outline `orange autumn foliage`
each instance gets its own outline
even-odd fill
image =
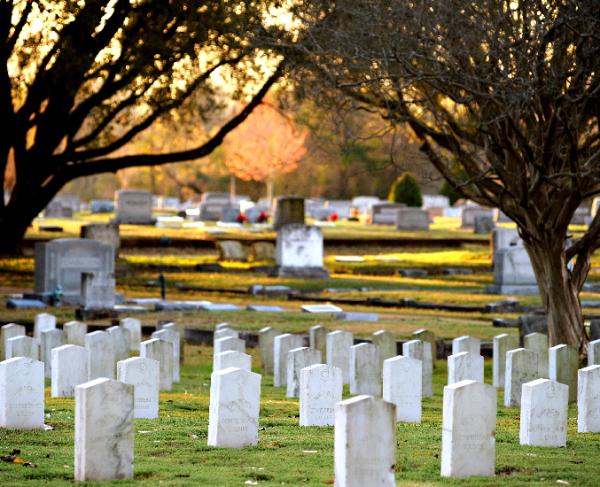
[[[272,180],[275,176],[292,172],[297,168],[300,161],[307,151],[304,144],[308,132],[298,130],[291,121],[274,108],[266,104],[260,104],[252,113],[246,121],[228,135],[224,143],[225,163],[231,173],[242,180],[267,181]]]

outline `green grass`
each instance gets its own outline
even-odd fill
[[[229,486],[244,485],[249,480],[265,486],[296,485],[322,486],[333,481],[333,427],[299,428],[298,423],[298,401],[284,398],[284,390],[272,388],[272,377],[264,376],[262,386],[258,445],[237,450],[207,447],[207,438],[211,348],[186,346],[186,364],[182,368],[182,380],[171,393],[161,393],[159,418],[155,420],[135,420],[135,481],[120,481],[114,485]],[[503,408],[499,392],[497,427],[496,478],[440,479],[442,392],[447,373],[444,362],[438,362],[434,375],[434,397],[423,400],[423,420],[421,424],[397,424],[396,477],[399,485],[473,485],[486,486],[509,485],[555,485],[558,479],[580,486],[597,486],[600,473],[600,464],[597,460],[600,434],[576,434],[576,409],[570,407],[567,448],[521,447],[518,440],[519,410]],[[0,430],[0,454],[10,453],[13,448],[20,448],[22,458],[35,464],[35,468],[0,462],[0,483],[7,486],[34,485],[65,486],[73,483],[73,420],[74,404],[72,399],[52,399],[46,390],[46,422],[55,428],[51,431],[32,431]],[[490,363],[486,360],[486,381],[491,379]]]

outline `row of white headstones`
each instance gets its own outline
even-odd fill
[[[372,338],[378,345],[364,343],[353,345],[353,334],[342,331],[328,332],[322,326],[311,328],[310,347],[302,347],[303,336],[280,333],[270,328],[261,330],[259,341],[264,373],[274,372],[274,386],[286,387],[287,397],[300,397],[300,426],[336,425],[336,478],[347,480],[339,485],[358,485],[369,475],[373,482],[390,475],[385,461],[375,469],[371,452],[366,459],[360,456],[376,450],[364,447],[364,441],[391,445],[392,450],[377,457],[394,459],[395,440],[387,443],[381,439],[395,432],[386,430],[389,418],[381,410],[392,411],[391,421],[421,422],[421,395],[431,395],[432,356],[430,343],[416,339],[403,344],[403,355],[383,360],[381,351],[395,356],[396,341],[390,332],[376,332]],[[116,464],[106,461],[110,454],[97,454],[99,445],[114,445],[114,433],[124,439],[127,448],[128,429],[116,431],[102,419],[106,413],[115,418],[122,416],[112,411],[97,410],[106,394],[116,398],[132,395],[132,417],[156,417],[158,413],[158,389],[169,390],[179,374],[179,334],[174,324],[166,325],[149,340],[140,344],[141,328],[139,320],[125,319],[118,328],[129,333],[96,332],[83,334],[84,347],[72,344],[51,348],[52,396],[76,395],[76,480],[128,478],[133,472],[127,461]],[[442,476],[494,475],[495,388],[483,385],[483,360],[479,356],[479,341],[470,337],[461,337],[453,341],[453,354],[449,359],[449,384],[444,391],[444,419]],[[229,325],[221,324],[215,332],[215,349],[209,417],[209,445],[238,447],[257,444],[261,376],[251,372],[251,357],[245,354],[245,343]],[[535,374],[543,360],[543,350],[516,349],[506,352],[506,383],[513,390],[522,384],[521,444],[563,446],[566,441],[568,386],[542,378],[525,384],[527,374]],[[0,367],[0,389],[6,392],[0,399],[0,426],[22,428],[43,427],[43,388],[44,364],[31,359],[15,358],[4,361]],[[600,366],[579,370],[579,431],[599,431]],[[138,343],[143,356],[117,361],[117,379],[132,388],[125,393],[109,379],[114,377],[116,351],[123,340],[132,351]],[[42,341],[60,331],[39,319],[35,331]],[[17,325],[6,325],[2,330],[2,344],[21,338],[9,336],[22,331]],[[505,334],[494,339],[495,357],[512,346]],[[550,349],[550,369],[564,369],[564,363]],[[360,394],[358,398],[342,401],[342,384],[349,382],[351,394]],[[542,343],[541,336],[528,336],[525,344],[533,347]],[[533,361],[515,360],[523,350],[533,356]],[[63,328],[84,330],[84,324],[69,323]],[[93,428],[97,436],[88,434],[92,424],[106,425],[105,429]],[[321,364],[323,340],[328,364]],[[89,362],[103,362],[103,367],[90,367]],[[86,449],[92,445],[96,453],[86,456]],[[101,379],[91,376],[90,371],[103,374]],[[473,415],[482,417],[473,428]],[[376,398],[382,394],[381,382],[383,374],[383,401]],[[374,415],[364,417],[364,407]],[[367,426],[361,433],[354,426]],[[31,379],[23,386],[23,377]],[[463,387],[472,392],[462,394]]]

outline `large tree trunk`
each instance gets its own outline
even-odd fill
[[[41,190],[24,190],[15,186],[7,206],[0,207],[0,255],[15,255],[21,253],[21,245],[27,229],[33,220],[45,207],[47,202],[41,200],[40,196]]]
[[[525,241],[525,246],[528,252],[537,280],[548,324],[548,332],[550,345],[567,344],[577,348],[581,353],[585,353],[586,338],[581,307],[578,296],[579,292],[576,285],[571,278],[571,274],[567,266],[566,257],[563,243],[559,238],[551,242]]]

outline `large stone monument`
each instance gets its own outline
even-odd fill
[[[293,224],[304,225],[305,221],[305,215],[304,198],[300,197],[286,196],[282,196],[275,199],[275,204],[273,221],[273,225],[276,230],[279,230],[286,225]]]
[[[81,282],[83,273],[95,273],[114,274],[114,249],[109,245],[94,240],[67,238],[38,243],[35,247],[35,283],[34,292],[49,298],[57,289],[59,285],[62,289],[62,300],[67,304],[80,304],[81,296]]]
[[[539,292],[535,275],[526,249],[522,246],[516,245],[499,250],[494,253],[494,284],[488,287],[488,291],[494,294],[518,294],[522,295],[535,294]]]

